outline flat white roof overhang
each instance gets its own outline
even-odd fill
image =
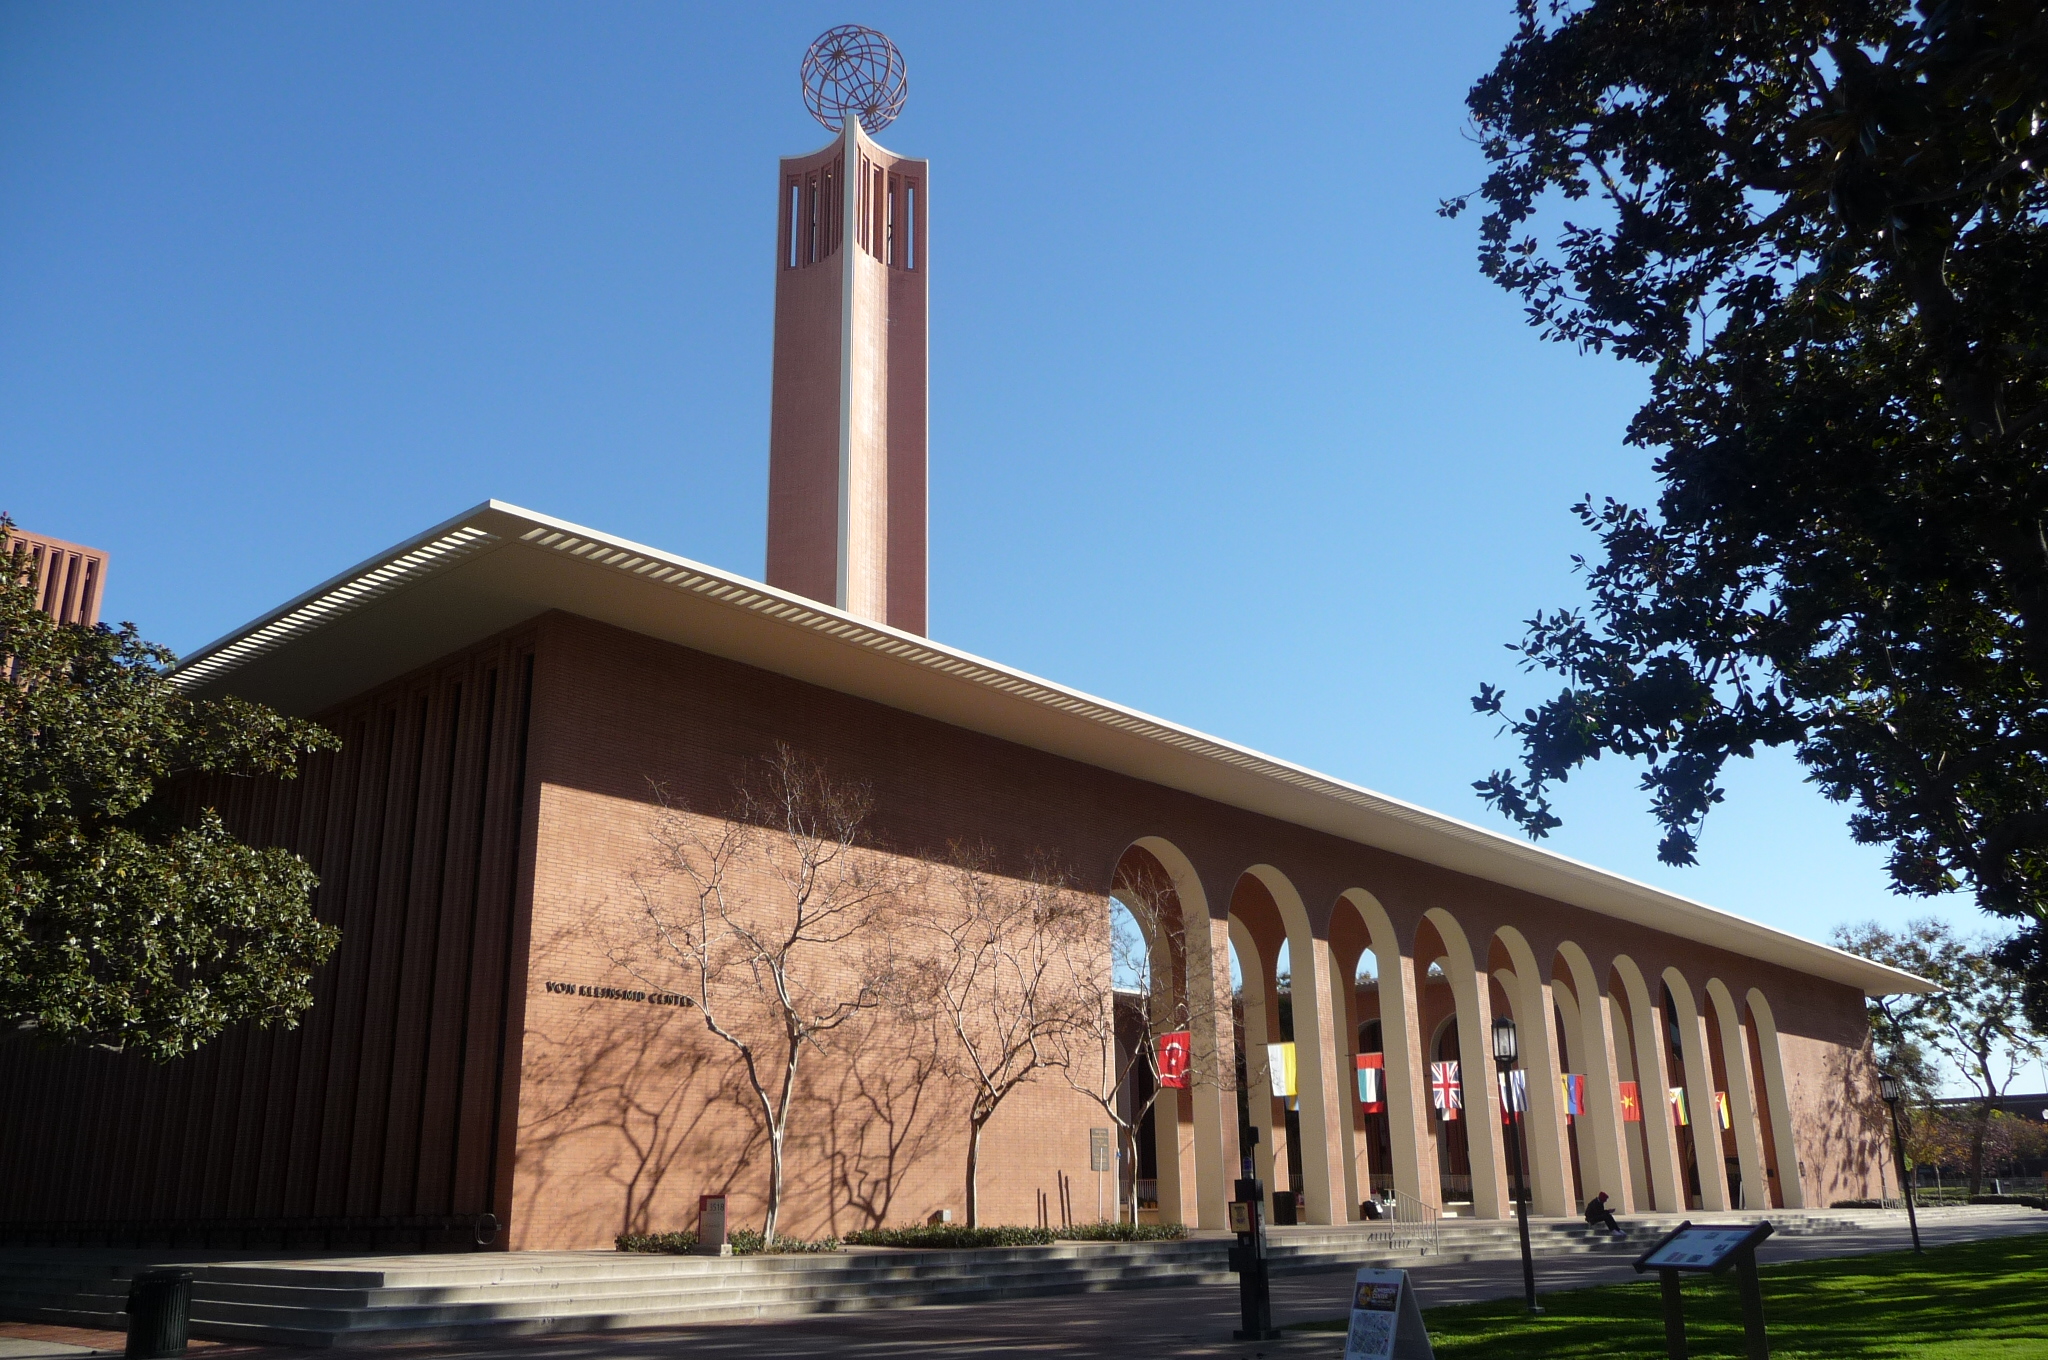
[[[196,694],[233,692],[300,716],[314,713],[549,610],[561,610],[1662,931],[1880,994],[1935,991],[1932,982],[1461,821],[702,564],[497,501],[487,501],[323,583],[181,660],[173,677]]]

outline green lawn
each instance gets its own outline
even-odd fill
[[[1939,1357],[1944,1360],[2034,1360],[2048,1355],[2048,1233],[1935,1248],[1920,1256],[1905,1252],[1764,1266],[1760,1273],[1773,1360],[1875,1360],[1879,1357]],[[1425,1313],[1434,1351],[1445,1360],[1567,1360],[1665,1356],[1658,1289],[1653,1277],[1642,1283],[1598,1287],[1543,1295],[1544,1315],[1531,1319],[1517,1301],[1440,1307]],[[1686,1283],[1687,1340],[1693,1357],[1740,1357],[1745,1353],[1733,1272]]]

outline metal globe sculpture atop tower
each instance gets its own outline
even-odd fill
[[[907,95],[907,70],[901,53],[886,35],[861,25],[847,24],[828,29],[811,44],[802,62],[801,75],[805,101],[810,113],[825,127],[836,132],[843,129],[846,114],[853,113],[866,133],[877,135],[901,114]]]

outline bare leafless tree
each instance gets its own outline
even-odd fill
[[[1040,864],[1019,878],[996,873],[990,850],[978,845],[954,846],[919,914],[912,948],[921,964],[906,971],[900,1002],[913,1019],[929,1018],[940,1035],[939,1060],[943,1074],[974,1092],[969,1103],[965,1185],[966,1223],[979,1226],[978,1170],[983,1133],[1005,1100],[1023,1084],[1070,1061],[1069,1037],[1084,1020],[1088,993],[1076,985],[1076,955],[1094,945],[1100,905],[1073,891],[1056,869]]]
[[[896,969],[889,923],[901,897],[901,875],[862,842],[872,798],[864,788],[836,781],[818,762],[781,743],[738,787],[732,808],[714,816],[701,816],[673,802],[659,786],[652,864],[636,881],[645,919],[641,936],[612,950],[612,960],[650,985],[678,991],[699,1011],[709,1032],[734,1051],[763,1124],[771,1160],[763,1236],[776,1237],[784,1187],[784,1152],[803,1053],[890,994]]]
[[[1172,888],[1163,883],[1136,878],[1120,879],[1111,896],[1135,919],[1136,931],[1116,929],[1113,919],[1097,910],[1094,952],[1077,954],[1071,982],[1081,996],[1070,1038],[1070,1059],[1060,1067],[1070,1085],[1097,1103],[1117,1130],[1119,1147],[1131,1170],[1129,1207],[1134,1224],[1138,1214],[1136,1136],[1160,1097],[1158,1050],[1161,1037],[1186,1030],[1193,1035],[1188,1081],[1215,1070],[1216,1001],[1201,999],[1214,989],[1188,987],[1188,931]],[[1149,1093],[1139,1099],[1133,1077],[1139,1070],[1150,1074]]]

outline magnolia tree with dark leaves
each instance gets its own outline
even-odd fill
[[[1886,848],[1896,891],[1929,896],[1967,887],[1986,910],[2023,921],[2001,957],[2025,974],[2034,1018],[2048,1024],[2048,347],[2048,12],[2037,0],[1715,3],[1694,0],[1521,1],[1517,34],[1468,99],[1490,172],[1482,187],[1481,265],[1546,337],[1648,366],[1652,388],[1627,437],[1653,454],[1662,489],[1654,508],[1586,498],[1573,509],[1601,545],[1584,560],[1589,602],[1532,617],[1518,650],[1526,668],[1562,676],[1564,688],[1515,717],[1499,687],[1484,684],[1474,702],[1521,740],[1521,763],[1478,784],[1484,798],[1535,837],[1559,825],[1552,795],[1581,763],[1609,753],[1648,763],[1641,783],[1664,830],[1661,859],[1689,865],[1728,759],[1787,746],[1827,797],[1850,805],[1853,837]]]
[[[0,569],[0,1025],[50,1041],[140,1052],[161,1061],[191,1052],[237,1021],[291,1025],[312,1002],[311,974],[336,948],[339,932],[318,920],[310,900],[316,877],[305,861],[283,849],[250,847],[229,833],[214,810],[183,818],[173,788],[183,778],[210,775],[292,778],[303,755],[337,744],[323,729],[236,698],[193,700],[170,683],[172,652],[141,640],[131,623],[117,629],[58,623],[39,609],[32,576]],[[9,560],[8,521],[0,517],[0,560]]]

